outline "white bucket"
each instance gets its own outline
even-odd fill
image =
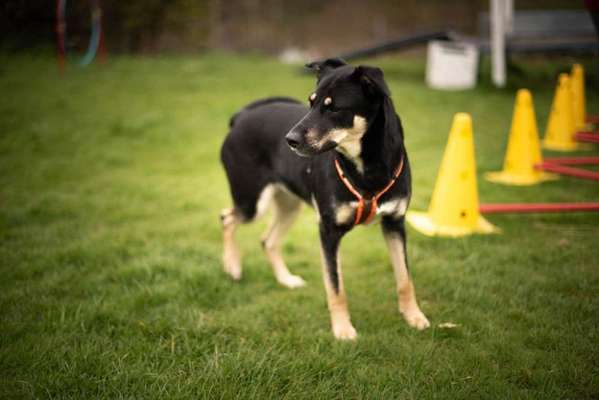
[[[441,41],[431,41],[428,45],[426,79],[427,85],[436,89],[455,90],[475,88],[476,84],[479,57],[478,56],[478,50],[475,45],[466,43]]]

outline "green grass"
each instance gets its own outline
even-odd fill
[[[226,181],[217,157],[230,115],[248,101],[263,96],[279,94],[306,98],[315,84],[313,78],[265,57],[212,54],[194,57],[147,58],[113,57],[105,66],[73,67],[60,77],[51,57],[0,56],[0,383],[0,398],[389,398],[599,398],[599,216],[586,214],[491,216],[504,234],[451,240],[427,238],[409,229],[409,255],[420,304],[434,326],[423,333],[410,329],[398,315],[391,269],[378,227],[357,228],[342,243],[345,278],[354,325],[361,336],[356,343],[336,343],[330,331],[320,270],[315,215],[306,208],[286,241],[285,252],[291,270],[307,279],[308,287],[290,292],[276,284],[257,240],[267,221],[242,228],[238,237],[245,255],[244,280],[234,284],[221,272],[219,210],[230,204]],[[390,58],[376,62],[383,67],[404,123],[414,176],[413,210],[427,207],[453,114],[465,110],[473,115],[479,176],[501,166],[516,88],[524,83],[532,89],[541,131],[545,125],[553,92],[555,72],[569,68],[569,60],[523,64],[504,91],[488,86],[488,72],[483,72],[483,83],[475,91],[441,92],[428,89],[423,83],[424,65],[421,60]],[[595,182],[567,179],[527,188],[498,186],[479,179],[481,201],[596,201],[599,190]],[[589,110],[599,111],[599,96],[587,90]],[[460,324],[456,329],[437,328],[442,321]]]

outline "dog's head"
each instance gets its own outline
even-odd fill
[[[390,97],[389,90],[384,80],[383,73],[379,68],[366,66],[353,67],[338,59],[329,59],[325,61],[311,63],[306,66],[317,72],[317,88],[309,97],[310,109],[307,115],[298,122],[286,135],[287,142],[293,151],[302,156],[312,156],[339,147],[341,151],[359,155],[362,138],[375,119],[384,120],[382,129],[395,131],[401,136],[399,124]]]

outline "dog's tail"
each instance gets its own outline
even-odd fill
[[[240,110],[231,117],[229,121],[229,127],[231,128],[240,114],[245,111],[259,107],[264,105],[273,103],[277,102],[292,103],[301,104],[301,102],[296,99],[289,97],[279,96],[271,97],[257,100],[247,105]]]

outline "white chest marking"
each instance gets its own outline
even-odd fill
[[[358,205],[358,202],[354,201],[352,202],[342,203],[338,204],[335,208],[335,220],[338,225],[344,225],[349,223],[353,221],[355,217],[355,211]]]
[[[408,205],[408,198],[400,198],[387,201],[379,205],[376,212],[376,217],[389,216],[395,218],[399,218],[405,215]],[[352,201],[350,202],[340,203],[335,206],[335,220],[338,225],[352,224],[355,218],[355,213],[358,206],[358,201]]]
[[[395,217],[400,217],[405,215],[408,206],[408,202],[407,198],[401,198],[399,199],[391,200],[379,205],[377,211],[377,215],[391,215]]]

